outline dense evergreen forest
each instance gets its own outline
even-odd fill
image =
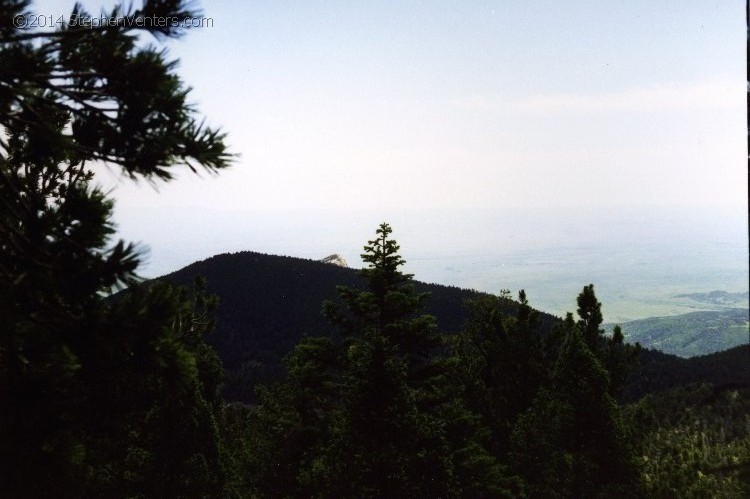
[[[366,281],[357,270],[305,259],[248,252],[219,255],[190,265],[159,280],[178,286],[189,286],[198,278],[205,278],[207,292],[219,297],[221,305],[216,312],[217,323],[216,330],[206,341],[219,352],[228,375],[222,392],[227,400],[251,403],[256,399],[252,388],[256,383],[280,379],[284,373],[282,359],[303,336],[320,336],[330,332],[330,324],[321,313],[321,303],[336,298],[336,286],[343,285],[362,290],[366,288]],[[428,293],[430,297],[425,304],[425,312],[435,316],[437,331],[449,334],[459,332],[468,317],[467,302],[484,294],[475,291],[414,281],[417,292]],[[545,333],[557,319],[549,314],[540,313],[540,326]],[[510,312],[518,305],[508,298],[505,305]]]
[[[305,259],[248,252],[218,255],[192,264],[159,279],[178,286],[190,286],[198,277],[207,279],[206,290],[219,298],[220,304],[216,312],[216,330],[206,340],[219,353],[227,373],[222,392],[226,400],[252,403],[256,400],[253,386],[260,382],[276,381],[284,377],[283,358],[303,336],[320,336],[330,332],[330,325],[320,312],[320,303],[336,298],[336,286],[340,284],[363,290],[367,284],[357,270]],[[719,385],[750,379],[750,365],[745,348],[737,347],[714,354],[686,359],[643,348],[636,366],[626,382],[622,402],[632,402],[646,394],[691,383],[708,383]],[[424,312],[436,316],[438,332],[454,335],[463,328],[469,317],[468,303],[488,294],[460,288],[423,283],[415,280],[414,285],[418,292],[429,293]],[[559,319],[539,311],[540,333],[545,336]],[[510,314],[517,308],[516,302],[508,298],[505,305]],[[629,325],[624,325],[622,331],[626,339],[630,331]]]
[[[222,131],[204,126],[165,53],[139,36],[152,34],[157,41],[183,34],[182,27],[144,22],[155,17],[183,19],[197,15],[185,1],[148,0],[139,8],[116,6],[110,14],[129,21],[95,28],[66,23],[53,31],[21,30],[12,20],[28,12],[28,1],[0,0],[0,365],[0,497],[397,497],[743,497],[750,493],[750,423],[748,408],[747,347],[698,359],[682,360],[625,343],[620,327],[605,335],[594,285],[584,286],[574,302],[577,312],[558,320],[532,309],[524,292],[492,295],[419,284],[401,270],[404,263],[390,225],[383,223],[363,248],[364,268],[357,273],[324,265],[243,253],[242,258],[264,260],[263,270],[224,266],[218,257],[163,281],[143,282],[137,275],[139,252],[134,245],[114,240],[111,198],[93,183],[93,170],[106,165],[133,179],[169,181],[180,168],[217,173],[233,163]],[[221,272],[242,277],[216,296],[205,286],[223,287]],[[321,275],[309,280],[281,277],[285,272]],[[87,15],[78,5],[73,15]]]

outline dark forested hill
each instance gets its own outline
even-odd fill
[[[275,379],[282,375],[281,359],[305,335],[314,336],[328,333],[332,330],[321,314],[322,301],[337,298],[336,286],[343,285],[358,287],[363,284],[357,270],[305,259],[248,252],[218,255],[195,263],[161,278],[174,284],[189,286],[198,275],[207,278],[207,292],[219,296],[216,331],[207,339],[218,350],[228,374],[224,395],[229,400],[252,400],[252,386],[259,381]],[[477,295],[476,291],[416,282],[417,290],[431,293],[426,305],[427,313],[436,315],[440,332],[456,332],[462,327],[467,315],[466,300]],[[555,317],[542,313],[542,329],[549,329]]]
[[[312,260],[247,252],[218,255],[190,265],[161,279],[180,285],[190,285],[197,276],[206,277],[208,292],[219,296],[216,331],[208,337],[208,342],[217,349],[228,374],[224,394],[227,400],[252,401],[254,383],[280,378],[284,372],[280,361],[304,335],[314,336],[330,333],[331,329],[321,314],[322,301],[337,298],[336,285],[362,286],[358,271]],[[643,395],[695,382],[707,382],[719,385],[750,382],[750,354],[747,347],[738,347],[727,351],[705,356],[685,359],[652,350],[643,350],[640,367],[632,375],[625,389],[625,400],[636,400]],[[466,300],[478,295],[477,291],[417,282],[418,290],[431,293],[426,305],[427,312],[437,317],[440,331],[448,333],[458,332],[467,318]],[[541,314],[543,331],[547,331],[557,319],[549,314]]]
[[[750,387],[750,345],[741,345],[725,351],[686,359],[654,350],[645,349],[641,352],[639,365],[631,375],[626,386],[624,397],[625,401],[635,401],[645,395],[695,383],[710,383],[720,389],[727,387]]]

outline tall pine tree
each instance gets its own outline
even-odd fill
[[[574,326],[568,334],[552,375],[550,384],[539,391],[530,410],[519,419],[513,432],[513,463],[528,485],[529,495],[533,497],[638,497],[642,496],[640,479],[627,438],[627,432],[615,400],[610,394],[609,377],[607,372],[588,346],[578,326]]]
[[[327,302],[322,309],[337,330],[330,338],[304,338],[286,360],[288,375],[285,382],[260,390],[260,404],[252,433],[262,456],[254,460],[257,476],[256,491],[269,496],[354,497],[510,497],[521,488],[518,481],[512,479],[487,451],[488,431],[464,405],[461,386],[454,383],[453,360],[439,357],[444,348],[435,330],[435,317],[419,314],[426,295],[416,292],[410,275],[400,272],[404,263],[389,226],[383,223],[365,247],[364,288],[339,287],[339,302]]]
[[[577,298],[579,320],[577,324],[588,347],[599,359],[610,375],[610,393],[617,399],[621,396],[627,376],[635,366],[641,347],[638,343],[634,345],[626,344],[620,326],[615,326],[612,335],[605,335],[605,331],[601,327],[603,316],[601,309],[601,304],[596,297],[593,284],[586,285]]]
[[[381,496],[405,495],[414,496],[431,490],[440,493],[452,489],[452,473],[446,450],[445,436],[439,422],[429,411],[429,380],[434,363],[432,356],[438,344],[435,317],[418,314],[427,295],[416,292],[410,275],[401,272],[404,261],[398,252],[400,246],[391,238],[392,230],[388,224],[380,224],[374,240],[369,241],[362,256],[366,266],[361,272],[366,284],[366,290],[339,287],[340,304],[328,303],[324,305],[324,314],[338,327],[341,336],[339,360],[341,405],[335,417],[327,463],[331,473],[327,480],[329,489],[345,495],[358,494]]]
[[[201,294],[192,297],[166,286],[144,287],[115,300],[108,297],[115,289],[137,283],[138,250],[132,245],[113,241],[112,201],[92,183],[94,168],[104,162],[131,177],[169,179],[176,164],[215,172],[230,164],[221,132],[203,127],[186,100],[187,93],[163,51],[139,41],[139,33],[166,38],[182,34],[180,27],[156,27],[136,20],[155,15],[182,18],[194,15],[181,1],[146,1],[140,10],[115,6],[110,17],[126,16],[131,22],[91,29],[66,23],[55,30],[20,30],[11,20],[27,14],[28,1],[0,0],[0,171],[0,334],[0,436],[0,495],[10,497],[162,496],[212,495],[223,490],[222,452],[215,426],[220,365],[201,338],[211,324],[201,319],[209,309]],[[75,6],[71,15],[86,17],[80,6]]]

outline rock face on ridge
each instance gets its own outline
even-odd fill
[[[341,255],[337,254],[333,254],[319,260],[320,262],[325,263],[336,265],[341,267],[348,268],[348,265],[345,259]]]

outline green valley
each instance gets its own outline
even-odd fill
[[[745,308],[732,308],[716,311],[701,311],[672,316],[654,317],[627,322],[621,325],[626,339],[631,343],[639,342],[642,346],[659,350],[682,357],[689,357],[717,352],[748,343],[749,325],[749,310]]]

